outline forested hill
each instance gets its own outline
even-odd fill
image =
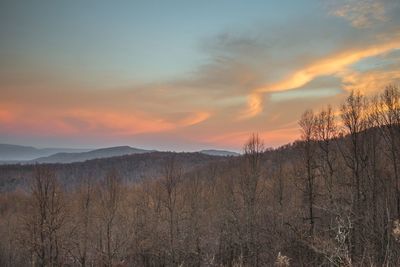
[[[110,172],[115,171],[122,180],[126,182],[135,182],[145,179],[150,179],[159,178],[164,175],[164,168],[166,163],[172,159],[177,162],[182,171],[183,176],[195,170],[203,172],[207,172],[211,164],[222,172],[226,171],[224,163],[229,163],[233,169],[239,165],[243,157],[238,154],[226,156],[214,155],[207,154],[202,151],[193,153],[179,152],[153,152],[147,151],[147,153],[142,153],[112,157],[93,159],[82,162],[64,163],[41,163],[0,165],[0,192],[13,191],[18,188],[26,189],[29,182],[32,177],[36,166],[45,166],[54,171],[58,179],[65,188],[70,188],[80,184],[82,180],[89,178],[95,181],[101,180]],[[275,149],[268,149],[263,151],[261,161],[267,173],[272,173],[284,165],[293,167],[302,162],[304,142],[303,140],[298,140]],[[342,153],[351,136],[347,135],[334,138],[330,142],[331,153],[338,155]],[[382,139],[379,133],[382,129],[374,127],[364,130],[361,134],[366,140],[370,140],[374,138]],[[385,141],[380,139],[378,143],[382,143]],[[318,141],[314,141],[316,146],[318,146]]]
[[[90,178],[95,180],[100,180],[111,171],[116,171],[123,181],[130,182],[134,182],[143,179],[159,178],[162,174],[165,163],[172,158],[178,162],[183,174],[198,168],[205,167],[208,163],[225,161],[228,157],[214,156],[208,155],[201,153],[186,153],[164,152],[149,152],[151,153],[136,154],[106,158],[97,159],[80,162],[65,164],[38,164],[24,165],[20,164],[0,165],[0,191],[13,191],[18,187],[25,188],[32,177],[34,170],[36,166],[46,166],[53,170],[61,183],[67,188],[79,184],[82,179]]]

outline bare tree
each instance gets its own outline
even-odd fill
[[[244,218],[244,242],[242,250],[242,255],[246,263],[255,266],[259,266],[259,247],[257,235],[258,227],[258,215],[260,196],[262,192],[261,184],[262,172],[262,166],[261,168],[263,154],[265,150],[263,142],[257,134],[252,134],[248,141],[245,144],[243,149],[244,153],[244,161],[241,170],[241,174],[239,180],[239,191],[243,201],[244,207],[243,206]]]
[[[84,267],[89,264],[89,245],[91,241],[91,234],[93,225],[94,207],[94,190],[93,179],[89,177],[85,178],[75,194],[75,199],[71,200],[75,202],[75,210],[72,226],[71,234],[73,237],[70,252],[72,256],[80,265]]]
[[[178,165],[174,157],[170,157],[166,162],[164,166],[164,175],[161,181],[162,188],[164,192],[164,198],[161,199],[167,211],[168,222],[169,244],[169,253],[172,264],[173,265],[179,264],[179,260],[177,256],[177,247],[179,228],[179,219],[178,208],[179,194],[178,190],[181,182],[182,176],[182,169]]]
[[[388,86],[380,96],[380,100],[377,106],[377,110],[378,116],[375,117],[384,141],[388,147],[389,156],[393,170],[394,180],[394,187],[396,191],[396,200],[397,218],[400,219],[400,177],[399,170],[400,146],[400,142],[399,138],[400,134],[400,91],[398,87],[394,86]]]
[[[352,190],[352,209],[354,228],[351,234],[351,240],[352,244],[350,245],[352,259],[353,261],[356,256],[361,254],[360,249],[362,229],[363,227],[363,210],[362,203],[364,179],[363,181],[363,172],[365,169],[366,158],[364,148],[364,136],[367,124],[367,111],[366,98],[358,91],[352,91],[341,107],[341,114],[344,131],[348,136],[349,141],[343,153],[344,160],[351,171],[350,185]]]
[[[333,186],[334,182],[333,180],[335,171],[334,166],[336,160],[332,145],[334,140],[337,136],[337,128],[335,119],[335,115],[330,105],[328,105],[326,109],[321,110],[316,116],[315,131],[315,136],[317,140],[321,153],[321,157],[318,165],[320,172],[323,177],[325,182],[325,186],[328,192],[329,198],[332,204],[333,198]]]
[[[113,266],[118,256],[119,251],[122,245],[121,236],[116,236],[116,229],[119,217],[119,210],[121,206],[122,198],[122,189],[120,179],[115,169],[108,174],[100,185],[98,193],[99,201],[99,206],[100,230],[99,236],[100,238],[99,247],[102,257],[102,261],[105,266]]]
[[[27,237],[29,247],[32,254],[32,264],[35,266],[58,266],[62,264],[63,248],[63,236],[62,229],[65,225],[66,211],[62,192],[57,182],[54,172],[48,168],[43,166],[35,166],[35,172],[31,186],[31,194],[30,209],[25,217],[25,227],[26,233],[29,237]]]
[[[299,123],[301,130],[301,134],[302,144],[304,155],[304,162],[306,171],[305,174],[305,178],[306,182],[305,191],[307,195],[308,205],[309,234],[311,237],[314,236],[315,228],[315,216],[314,212],[315,198],[315,181],[316,175],[315,171],[316,167],[315,142],[316,118],[312,110],[306,110],[302,115]]]

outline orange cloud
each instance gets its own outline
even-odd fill
[[[179,122],[179,125],[184,127],[189,126],[191,126],[202,122],[208,119],[211,115],[209,112],[196,112],[191,115],[185,118]]]
[[[183,118],[178,120],[167,119],[162,117],[143,113],[144,112],[106,110],[77,108],[62,110],[53,109],[48,107],[41,109],[33,109],[28,106],[13,105],[8,105],[6,109],[0,109],[0,121],[2,125],[2,131],[7,131],[11,133],[20,133],[28,131],[34,133],[65,135],[72,135],[89,134],[94,135],[131,135],[143,133],[150,133],[170,131],[179,128],[191,126],[202,122],[209,118],[211,113],[202,111],[190,113]]]
[[[390,84],[397,84],[398,81],[400,81],[400,70],[374,70],[372,71],[363,72],[349,71],[344,72],[341,74],[342,78],[342,82],[344,83],[343,88],[349,91],[354,90],[362,90],[366,94],[373,94],[380,90],[381,90]]]
[[[138,134],[136,133],[156,132],[170,130],[174,128],[174,124],[159,118],[150,117],[142,114],[130,114],[112,111],[90,110],[79,109],[68,111],[61,115],[66,123],[76,128],[77,131],[85,130],[90,132],[94,132],[101,129],[109,131],[119,135]]]
[[[116,134],[126,135],[142,133],[150,133],[167,131],[175,129],[179,127],[185,127],[197,124],[204,121],[210,117],[210,113],[206,112],[195,112],[178,121],[172,121],[156,117],[143,114],[130,114],[107,111],[76,110],[75,110],[67,113],[70,116],[88,123],[87,130],[94,131],[100,128],[109,129]]]
[[[255,89],[251,93],[248,97],[248,107],[239,117],[240,119],[253,117],[260,113],[263,108],[263,97],[265,93],[295,89],[303,86],[318,76],[329,75],[335,75],[342,71],[348,66],[355,63],[364,58],[375,56],[400,48],[400,39],[398,38],[389,42],[377,45],[373,45],[363,49],[357,50],[351,50],[338,53],[318,61],[290,75],[284,79],[275,83],[271,83]]]
[[[272,130],[263,131],[258,133],[261,139],[265,142],[266,146],[273,146],[275,147],[288,142],[288,140],[294,140],[298,139],[300,133],[298,127],[293,125],[297,125],[297,122],[282,126],[283,128]],[[252,132],[246,131],[237,131],[239,132],[228,133],[215,136],[207,138],[203,140],[218,146],[234,147],[241,150],[243,144],[247,141],[251,133]]]
[[[0,109],[0,122],[3,123],[10,123],[14,118],[13,113],[6,109]]]
[[[14,134],[24,133],[28,132],[33,134],[37,133],[50,134],[55,134],[66,133],[70,132],[70,129],[64,125],[62,121],[55,119],[55,112],[43,112],[36,109],[24,108],[20,105],[14,104],[6,104],[2,103],[1,105],[7,108],[0,110],[0,121],[1,125],[0,132],[6,132]]]

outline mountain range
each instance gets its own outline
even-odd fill
[[[0,162],[11,162],[28,161],[37,158],[49,156],[58,153],[77,153],[86,152],[91,149],[82,149],[60,148],[37,148],[30,146],[25,146],[9,144],[0,144]]]
[[[142,154],[157,151],[155,150],[150,150],[135,148],[128,146],[118,146],[91,150],[89,149],[50,148],[43,148],[41,149],[30,146],[25,146],[6,144],[0,144],[0,164],[9,164],[20,163],[24,164],[47,163],[64,163],[83,162],[89,160],[136,154]],[[236,156],[240,155],[239,153],[223,150],[208,149],[210,150],[205,150],[197,151],[200,153],[213,156]]]

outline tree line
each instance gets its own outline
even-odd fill
[[[173,154],[163,162],[162,177],[145,179],[129,184],[116,169],[110,168],[105,177],[88,177],[80,180],[77,186],[67,188],[59,182],[56,171],[47,165],[36,165],[28,190],[19,189],[0,194],[0,266],[400,266],[400,183],[399,179],[400,141],[400,89],[395,86],[388,86],[378,96],[366,97],[358,91],[352,91],[337,109],[330,106],[318,111],[306,110],[299,120],[300,140],[276,149],[266,149],[258,134],[253,134],[244,145],[242,156],[212,163],[190,172],[184,172],[182,166]]]

